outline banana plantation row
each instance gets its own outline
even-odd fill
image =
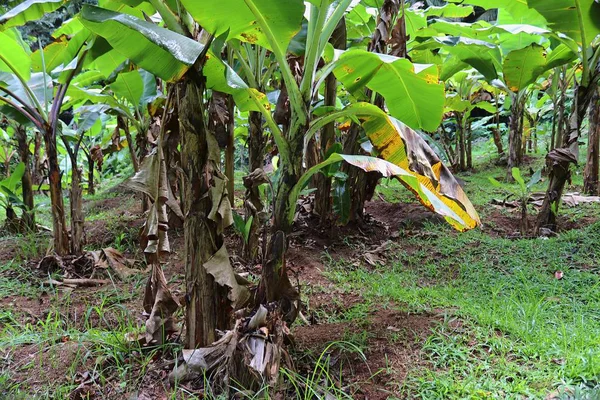
[[[478,135],[492,138],[500,162],[507,164],[507,181],[528,152],[547,151],[548,188],[535,228],[556,230],[561,195],[577,157],[585,121],[590,109],[585,186],[589,193],[598,193],[600,6],[595,0],[483,0],[414,2],[401,0],[218,0],[103,0],[85,5],[46,38],[23,35],[25,27],[68,5],[66,0],[26,0],[4,12],[0,19],[0,111],[4,141],[16,147],[3,147],[5,179],[0,186],[8,227],[14,231],[36,230],[34,190],[50,192],[54,252],[59,256],[83,254],[85,240],[82,189],[94,192],[94,177],[105,159],[123,151],[136,173],[126,184],[142,193],[147,219],[140,237],[147,264],[152,267],[145,298],[147,343],[161,342],[174,326],[172,316],[179,306],[186,307],[185,338],[187,349],[202,348],[202,358],[227,365],[237,380],[251,384],[259,376],[271,379],[282,353],[274,352],[270,360],[240,369],[226,344],[266,324],[270,333],[262,343],[281,347],[287,327],[299,315],[299,294],[287,276],[285,255],[300,195],[314,189],[314,210],[322,224],[360,222],[364,207],[382,176],[397,179],[425,205],[461,232],[479,226],[479,217],[452,172],[474,168],[472,144]],[[184,225],[186,272],[185,304],[179,304],[169,291],[160,264],[169,250],[168,227],[176,222]],[[234,272],[224,243],[223,230],[235,222],[244,239],[244,257],[248,263],[262,263],[262,278],[254,291]],[[235,164],[248,172],[244,179],[243,217],[232,213]],[[193,368],[196,353],[183,353],[186,364],[173,374],[179,380]],[[537,127],[551,125],[544,147]],[[236,161],[235,148],[240,142],[247,157]],[[64,209],[63,188],[69,188],[70,210]],[[217,330],[230,332],[220,339]]]

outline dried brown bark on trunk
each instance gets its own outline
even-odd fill
[[[64,203],[62,195],[62,179],[58,162],[58,157],[56,143],[56,134],[50,126],[46,126],[44,134],[44,139],[48,161],[48,173],[51,202],[51,211],[53,224],[54,250],[60,257],[69,254],[69,237],[66,226]]]
[[[561,197],[566,183],[570,176],[570,163],[577,163],[578,147],[578,141],[581,127],[585,114],[593,96],[597,91],[596,83],[597,85],[598,74],[596,74],[588,87],[578,85],[575,90],[574,99],[572,110],[569,120],[569,128],[563,138],[562,147],[551,151],[546,157],[547,164],[550,168],[549,181],[549,185],[542,206],[538,215],[536,226],[536,234],[539,234],[542,227],[554,231],[558,230],[556,221]]]
[[[186,348],[193,348],[207,346],[217,340],[216,329],[226,330],[230,327],[231,306],[227,297],[227,289],[218,285],[203,265],[216,253],[223,243],[223,238],[215,222],[208,218],[212,205],[208,192],[212,184],[212,178],[217,166],[209,155],[219,151],[216,141],[208,131],[207,124],[205,120],[203,103],[204,85],[201,78],[191,70],[178,85],[178,102],[181,142],[181,162],[185,177],[182,188],[183,202],[185,249],[186,277],[186,298],[187,302],[186,315]]]
[[[259,246],[259,232],[260,226],[259,213],[263,210],[263,206],[260,196],[258,186],[251,183],[247,185],[245,180],[245,185],[246,189],[244,203],[246,220],[251,215],[253,219],[248,237],[248,241],[245,245],[244,250],[245,257],[250,261],[254,261],[257,258]],[[263,167],[265,146],[265,139],[262,124],[262,113],[251,110],[248,117],[248,144],[250,172],[252,172]]]
[[[89,155],[90,154],[86,155],[88,164],[88,191],[87,189],[88,194],[92,195],[95,193],[94,172],[94,159]]]
[[[492,128],[492,131],[494,143],[497,149],[498,155],[501,156],[505,153],[504,152],[500,131],[498,128]]]
[[[509,150],[507,171],[506,180],[510,182],[513,182],[512,172],[512,168],[520,166],[522,161],[522,122],[523,112],[520,100],[517,95],[514,95],[512,100],[511,107],[510,125],[509,134]]]
[[[232,95],[227,95],[227,109],[229,118],[226,125],[227,129],[227,145],[225,155],[225,174],[228,179],[227,185],[229,201],[232,206],[234,205],[234,157],[235,153],[234,134],[235,125],[234,110],[234,101]]]
[[[28,231],[36,231],[34,208],[33,186],[31,173],[30,160],[30,154],[25,127],[19,125],[16,129],[16,136],[20,160],[24,163],[25,167],[24,173],[21,179],[22,187],[22,192],[23,202],[26,207],[22,217],[23,223],[25,227]]]
[[[596,195],[598,194],[599,168],[600,134],[600,97],[597,89],[590,103],[589,131],[588,138],[587,159],[584,174],[584,189],[585,193]]]

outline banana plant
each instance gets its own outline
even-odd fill
[[[415,47],[422,58],[425,53],[431,58],[431,54],[425,52],[437,49],[441,51],[432,59],[438,61],[443,79],[449,78],[469,65],[481,73],[486,80],[510,96],[511,112],[509,135],[509,149],[507,179],[512,180],[511,168],[520,165],[522,159],[523,109],[530,87],[540,75],[551,69],[571,62],[577,56],[571,43],[562,43],[556,33],[530,24],[543,22],[543,17],[536,11],[518,2],[507,1],[469,0],[464,3],[491,9],[500,9],[495,25],[467,25],[445,21],[437,21],[431,24],[427,32],[435,31],[437,35],[432,36]],[[439,57],[440,53],[444,55],[449,54],[450,58]]]
[[[465,71],[456,74],[450,79],[447,82],[449,93],[447,93],[445,111],[454,113],[456,121],[456,143],[455,147],[457,155],[456,167],[462,171],[473,168],[471,139],[471,124],[472,120],[471,115],[475,108],[479,108],[490,113],[496,113],[496,107],[487,101],[482,101],[476,96],[477,92],[483,90],[482,84],[479,79],[479,75],[470,71]]]
[[[237,283],[224,246],[223,230],[233,222],[224,177],[220,170],[220,151],[214,134],[208,128],[205,105],[206,85],[201,73],[209,59],[216,62],[217,56],[207,56],[213,38],[205,36],[200,42],[194,24],[183,7],[173,11],[165,1],[139,2],[136,7],[130,7],[124,2],[112,2],[115,10],[85,5],[79,16],[81,23],[97,37],[106,42],[108,51],[163,80],[168,92],[161,122],[165,121],[166,114],[176,108],[178,112],[182,171],[184,176],[181,195],[183,204],[186,269],[186,281],[191,283],[186,289],[186,344],[190,349],[209,345],[217,340],[217,330],[228,330],[232,309],[242,308],[249,297],[248,290]],[[159,261],[169,250],[166,228],[168,221],[166,210],[167,202],[175,208],[166,172],[165,156],[162,150],[165,124],[163,122],[155,152],[144,159],[136,176],[131,178],[130,185],[146,194],[152,200],[142,239],[149,244],[143,246],[147,262],[153,268],[143,305],[150,316],[146,322],[147,337],[151,340],[161,340],[161,333],[172,328],[172,315],[179,305],[169,291]],[[150,15],[160,14],[166,27],[161,27],[144,19],[140,7],[150,7],[143,12]]]
[[[299,0],[278,1],[272,0],[212,0],[203,2],[182,1],[178,10],[171,10],[167,2],[152,2],[168,30],[130,15],[91,6],[84,7],[80,16],[85,27],[106,40],[113,49],[136,65],[172,83],[172,90],[176,90],[180,123],[182,167],[185,177],[183,188],[186,250],[186,279],[195,286],[186,288],[188,303],[186,313],[187,345],[193,348],[208,345],[216,339],[215,329],[228,329],[230,310],[241,307],[248,298],[246,290],[234,281],[221,232],[232,221],[224,178],[218,169],[220,159],[214,136],[208,131],[204,106],[205,88],[232,94],[238,109],[261,112],[279,153],[279,180],[274,197],[273,217],[256,304],[279,301],[289,322],[297,315],[299,296],[288,279],[284,257],[299,195],[311,176],[324,167],[344,160],[366,170],[378,170],[387,176],[395,176],[415,194],[425,206],[443,215],[450,224],[463,231],[479,225],[479,217],[453,176],[413,128],[435,129],[441,120],[444,100],[443,87],[438,81],[437,68],[412,64],[409,60],[374,54],[358,49],[338,53],[328,44],[329,38],[350,5],[350,0],[335,2],[324,0],[306,4]],[[277,123],[266,95],[244,81],[235,70],[220,59],[222,42],[242,41],[256,49],[264,48],[272,54],[289,98],[289,114],[281,124]],[[343,156],[337,153],[305,172],[302,164],[304,144],[325,125],[352,117],[360,123],[382,158]],[[338,109],[320,110],[316,119],[313,98],[330,72],[352,93],[363,93],[366,87],[381,94],[388,102],[393,117],[368,103],[355,102]],[[294,74],[288,62],[288,46],[301,29],[305,11],[307,16],[306,47],[300,61],[303,74]],[[319,61],[328,52],[328,63],[319,69]],[[198,31],[190,18],[205,30],[199,35],[190,34]],[[226,310],[215,315],[206,310]]]
[[[303,175],[302,156],[305,142],[326,124],[341,118],[363,118],[362,126],[373,143],[385,137],[394,144],[385,151],[380,147],[382,157],[409,170],[410,155],[429,147],[414,133],[409,137],[415,140],[409,143],[403,134],[414,131],[396,119],[390,120],[386,114],[377,112],[364,103],[357,103],[313,119],[313,96],[331,71],[349,92],[361,97],[366,87],[380,93],[386,100],[391,113],[412,128],[436,129],[441,119],[443,108],[443,86],[438,83],[437,69],[426,66],[416,66],[407,60],[372,53],[359,49],[336,51],[328,45],[329,38],[350,5],[350,0],[333,3],[324,0],[307,4],[306,13],[308,17],[306,50],[300,64],[304,66],[303,73],[297,80],[288,63],[286,50],[291,40],[300,29],[305,7],[302,1],[253,1],[229,0],[225,2],[209,1],[200,5],[191,1],[182,2],[194,19],[205,29],[214,35],[227,35],[227,39],[237,39],[268,48],[276,58],[289,98],[290,110],[289,119],[282,130],[275,122],[272,113],[259,103],[261,95],[249,92],[268,124],[279,152],[281,177],[276,190],[273,221],[259,294],[262,302],[283,299],[289,317],[294,318],[297,296],[287,277],[283,256],[286,245],[286,235],[290,233],[294,218],[297,198],[308,176],[315,173],[313,167]],[[422,166],[432,172],[428,177],[412,172],[431,185],[428,194],[440,193],[440,187],[446,185],[454,190],[458,185],[438,179],[431,165]],[[463,210],[472,208],[461,203],[460,209],[464,212],[463,217],[454,219],[448,212],[447,217],[463,230],[478,225],[476,213],[468,213]],[[424,190],[407,183],[425,205],[445,205],[443,201],[435,201],[427,197]],[[355,163],[367,169],[385,161],[373,159],[372,163]],[[325,56],[330,62],[321,69],[317,68],[319,59]],[[328,160],[347,160],[334,153]],[[225,12],[228,8],[239,10],[235,15]],[[448,179],[454,181],[448,171]]]
[[[528,6],[542,15],[549,29],[562,35],[562,41],[567,46],[577,55],[577,62],[581,67],[581,75],[574,94],[574,104],[569,117],[568,128],[560,147],[549,152],[546,158],[551,169],[550,174],[549,185],[536,224],[536,233],[542,228],[556,230],[556,219],[562,193],[565,185],[570,175],[570,163],[577,163],[578,157],[578,141],[583,121],[592,97],[597,89],[597,83],[600,78],[600,45],[597,40],[600,33],[600,3],[594,0],[527,0]]]
[[[67,230],[61,184],[61,174],[58,161],[57,138],[60,134],[59,114],[68,88],[73,79],[81,69],[87,52],[85,40],[89,34],[85,32],[71,36],[65,35],[60,44],[62,51],[54,57],[52,61],[54,68],[52,75],[47,67],[45,56],[51,53],[42,48],[36,53],[30,55],[23,46],[16,29],[10,27],[21,25],[33,18],[38,18],[44,11],[44,2],[31,0],[22,3],[0,17],[0,40],[3,44],[0,50],[0,105],[4,105],[14,113],[29,122],[42,133],[49,162],[49,176],[55,251],[58,255],[65,255],[72,251],[79,252],[82,247],[81,242],[70,240]],[[60,6],[57,1],[50,1],[47,6],[52,8]],[[36,65],[37,61],[41,61],[41,65]]]

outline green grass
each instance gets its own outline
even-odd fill
[[[348,269],[341,263],[334,264],[326,274],[347,291],[360,292],[370,305],[393,302],[412,312],[446,310],[451,317],[459,318],[466,325],[462,332],[453,332],[441,325],[423,348],[432,369],[413,371],[404,389],[413,396],[419,395],[425,398],[462,398],[490,393],[511,396],[541,396],[562,385],[574,385],[584,382],[595,382],[600,375],[600,281],[596,245],[600,240],[600,222],[584,229],[570,232],[553,239],[515,240],[492,238],[479,231],[456,235],[444,227],[436,227],[440,232],[434,237],[405,239],[392,253],[400,258],[375,271],[364,269]],[[564,271],[564,278],[558,281],[553,274],[557,270]]]

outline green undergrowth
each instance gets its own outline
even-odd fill
[[[600,222],[583,229],[567,232],[555,239],[511,240],[491,237],[479,230],[457,235],[443,226],[427,226],[428,234],[402,239],[396,247],[389,251],[387,263],[375,269],[349,267],[349,261],[332,262],[327,272],[329,278],[347,292],[361,293],[366,303],[374,306],[383,302],[399,304],[407,311],[416,313],[431,312],[445,314],[445,319],[422,346],[428,367],[412,371],[401,389],[411,398],[539,398],[563,387],[595,386],[600,376],[600,279],[596,247],[600,239]],[[555,271],[563,271],[563,279],[556,279]],[[459,327],[449,323],[456,318]]]

